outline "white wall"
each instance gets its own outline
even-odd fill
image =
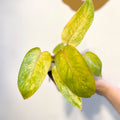
[[[83,110],[82,112],[68,103],[66,101],[58,91],[52,82],[49,82],[49,78],[47,76],[44,82],[40,88],[32,97],[27,100],[23,100],[19,92],[17,85],[17,80],[19,68],[23,58],[27,51],[32,48],[37,46],[41,48],[42,51],[47,50],[51,52],[55,45],[61,42],[60,35],[63,28],[67,22],[72,16],[75,12],[71,10],[68,6],[63,3],[62,0],[20,0],[0,0],[0,120],[69,120],[119,120],[120,117],[107,100],[101,96],[95,95],[88,99],[83,99]],[[120,7],[120,0],[110,0],[107,4],[99,10],[95,12],[95,18],[93,23],[91,27],[87,33],[82,43],[77,47],[81,52],[85,49],[89,49],[97,54],[101,58],[103,65],[103,78],[120,88],[120,69],[119,71],[120,65],[120,29],[120,13],[119,15]]]

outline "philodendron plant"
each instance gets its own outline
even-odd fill
[[[53,76],[51,76],[59,90],[68,102],[82,110],[82,104],[81,97],[86,98],[91,97],[95,92],[95,83],[94,76],[101,76],[101,72],[102,64],[99,58],[93,53],[89,51],[83,55],[74,47],[78,46],[84,37],[92,22],[94,17],[94,9],[93,5],[92,0],[86,0],[79,10],[76,13],[70,20],[65,27],[61,35],[62,41],[61,45],[60,43],[53,51],[54,55],[53,57],[49,52],[45,51],[46,52],[41,52],[40,48],[37,47],[30,50],[25,56],[21,65],[18,77],[18,87],[24,99],[26,99],[32,96],[38,89],[41,85],[46,76],[50,71],[52,75]]]

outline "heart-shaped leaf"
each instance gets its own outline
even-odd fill
[[[42,53],[40,49],[36,47],[36,48],[31,49],[25,56],[21,65],[18,77],[18,86],[21,93],[24,99],[26,99],[33,95],[37,90],[40,86],[45,78],[45,76],[46,76],[50,66],[51,62],[51,57],[50,53],[49,53],[46,51]]]
[[[76,107],[78,107],[81,111],[82,109],[82,102],[81,98],[73,93],[72,92],[63,82],[60,77],[57,71],[56,67],[55,65],[52,69],[52,74],[55,82],[58,88],[67,101]]]
[[[99,60],[98,56],[91,52],[86,52],[83,56],[89,67],[94,75],[97,76],[101,77],[102,63],[100,59]]]
[[[60,51],[55,57],[55,64],[59,75],[64,84],[75,94],[80,97],[89,97],[95,93],[95,81],[93,76],[87,64],[83,58],[82,56],[77,49],[69,45],[68,45],[64,47],[63,50]]]
[[[82,6],[70,20],[65,27],[61,35],[62,41],[64,44],[68,44],[74,46],[75,48],[78,44],[79,45],[86,33],[92,23],[94,16],[94,9],[93,5],[92,0],[86,0],[84,4]]]

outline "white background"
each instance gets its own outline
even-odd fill
[[[52,53],[53,48],[61,41],[60,35],[65,25],[75,12],[61,0],[0,0],[0,120],[119,120],[120,118],[118,114],[113,108],[109,102],[104,98],[98,95],[94,95],[89,99],[83,99],[83,112],[69,104],[57,90],[53,83],[49,82],[49,78],[47,77],[40,88],[32,97],[27,100],[23,100],[22,96],[21,96],[17,86],[17,79],[20,66],[24,56],[28,50],[36,46],[40,47],[42,51],[46,50]],[[102,7],[102,8],[95,12],[94,20],[92,25],[88,31],[82,42],[77,48],[80,51],[84,51],[86,48],[94,52],[99,56],[102,61],[103,65],[102,74],[103,74],[103,78],[118,87],[120,87],[120,49],[120,0],[109,0],[109,2]]]

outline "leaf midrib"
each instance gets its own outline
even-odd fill
[[[95,68],[99,69],[100,68],[96,65],[94,63],[88,56],[86,56],[91,63]]]
[[[68,59],[67,58],[67,57],[64,51],[61,51],[65,58],[68,64],[68,65],[70,68],[73,74],[74,76],[75,74],[75,78],[77,78],[82,85],[84,85],[84,83],[80,78],[79,74],[78,76],[77,74],[73,69]],[[88,88],[90,87],[88,86],[87,86]],[[89,72],[91,72],[90,70]],[[86,67],[87,67],[87,66],[86,65]],[[83,84],[82,84],[82,83],[83,83]]]
[[[75,31],[74,32],[68,40],[67,43],[68,45],[70,41],[76,32],[79,28],[81,23],[79,21],[79,24]],[[85,16],[82,16],[84,17],[80,20],[87,20],[85,18],[87,17]],[[89,11],[90,7],[87,9],[87,13]],[[90,6],[90,2],[88,2],[89,4]],[[81,18],[81,15],[80,16]],[[88,15],[87,14],[87,16],[88,16]]]
[[[35,69],[37,64],[39,60],[41,55],[42,55],[42,52],[41,52],[38,57],[36,61],[32,71],[30,77],[31,78]]]
[[[62,51],[63,54],[68,64],[68,65],[70,68],[73,74],[75,74],[76,78],[78,75],[77,74],[73,69],[66,55],[64,51]],[[79,77],[78,78],[79,80]],[[81,80],[80,81],[81,83]]]
[[[38,62],[40,57],[42,54],[42,53],[41,51],[35,63],[32,71],[28,78],[24,83],[23,85],[22,83],[21,89],[28,81],[29,80],[31,79],[34,71],[36,67],[37,63]]]

